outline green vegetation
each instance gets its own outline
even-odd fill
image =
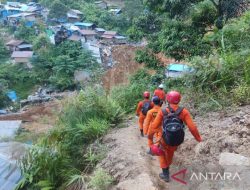
[[[57,46],[50,45],[48,41],[45,37],[41,36],[35,43],[35,48],[38,50],[37,55],[32,62],[34,66],[33,72],[37,74],[37,79],[42,83],[46,83],[51,84],[62,90],[72,88],[74,88],[76,84],[74,80],[74,72],[77,70],[86,70],[90,72],[97,70],[99,66],[97,62],[90,52],[82,48],[80,42],[76,42],[66,41]]]
[[[9,54],[5,46],[3,39],[0,38],[0,60],[0,64],[3,64],[1,62],[2,62],[7,58]]]
[[[32,147],[20,164],[24,177],[24,178],[20,183],[19,189],[35,189],[39,188],[60,189],[65,189],[66,187],[84,179],[86,175],[90,173],[97,162],[103,158],[103,151],[101,151],[102,147],[93,149],[87,146],[94,142],[103,135],[111,128],[111,124],[115,124],[122,121],[123,111],[116,101],[107,96],[103,90],[101,89],[92,90],[88,88],[77,96],[69,99],[64,102],[62,113],[59,116],[59,120],[56,127],[51,130],[47,135],[41,138],[39,143]],[[102,173],[97,172],[91,180],[91,185],[95,188],[100,186],[100,182],[104,179],[108,179],[108,177]],[[105,183],[103,184],[105,188],[110,182],[110,179]]]
[[[246,8],[245,1],[240,1],[238,5],[233,8],[228,5],[233,5],[234,1],[217,1],[218,3],[211,0],[195,1],[188,0],[184,2],[176,1],[157,1],[146,1],[146,5],[150,12],[143,14],[134,21],[141,23],[132,25],[131,31],[137,31],[137,33],[131,35],[132,38],[139,39],[145,36],[149,42],[147,49],[137,52],[136,59],[139,63],[144,63],[146,67],[157,70],[165,71],[155,54],[160,52],[166,54],[166,56],[187,62],[196,70],[191,74],[181,79],[166,79],[165,84],[170,89],[177,89],[185,93],[189,97],[188,102],[190,102],[199,110],[205,112],[209,110],[221,109],[234,104],[248,104],[250,98],[249,93],[250,89],[249,74],[249,24],[250,12],[247,12],[240,17],[231,19],[242,14]],[[156,15],[159,22],[154,18],[149,15]],[[147,33],[153,28],[154,33]],[[197,97],[191,101],[191,97]],[[166,7],[164,3],[169,3]],[[153,22],[144,22],[149,20]]]

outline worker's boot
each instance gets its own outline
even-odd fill
[[[170,181],[169,176],[169,168],[162,168],[162,170],[163,172],[159,174],[159,177],[166,182],[169,182]]]
[[[143,130],[144,129],[140,129],[141,135],[141,137],[144,137]]]

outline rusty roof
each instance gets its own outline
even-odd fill
[[[96,35],[97,33],[93,30],[79,30],[79,32],[83,35]]]
[[[11,40],[5,44],[7,45],[5,46],[17,46],[23,43],[25,41],[12,39],[13,40]]]

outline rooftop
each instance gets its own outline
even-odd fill
[[[33,55],[33,51],[14,51],[11,56],[13,58],[31,58]]]
[[[5,46],[17,46],[23,43],[23,41],[21,40],[17,40],[13,39],[11,40],[5,44],[7,45]]]
[[[83,26],[90,27],[94,25],[93,23],[77,22],[73,24],[76,26]]]
[[[189,66],[184,64],[173,63],[171,64],[167,67],[168,72],[169,71],[181,72],[190,71],[191,70],[191,66],[190,68]]]
[[[96,32],[93,30],[79,30],[79,32],[83,35],[96,35]]]

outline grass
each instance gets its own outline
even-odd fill
[[[90,182],[89,182],[91,189],[96,190],[108,190],[111,185],[113,182],[114,181],[113,178],[102,169],[101,168],[97,168],[94,173],[92,177],[91,178]]]

